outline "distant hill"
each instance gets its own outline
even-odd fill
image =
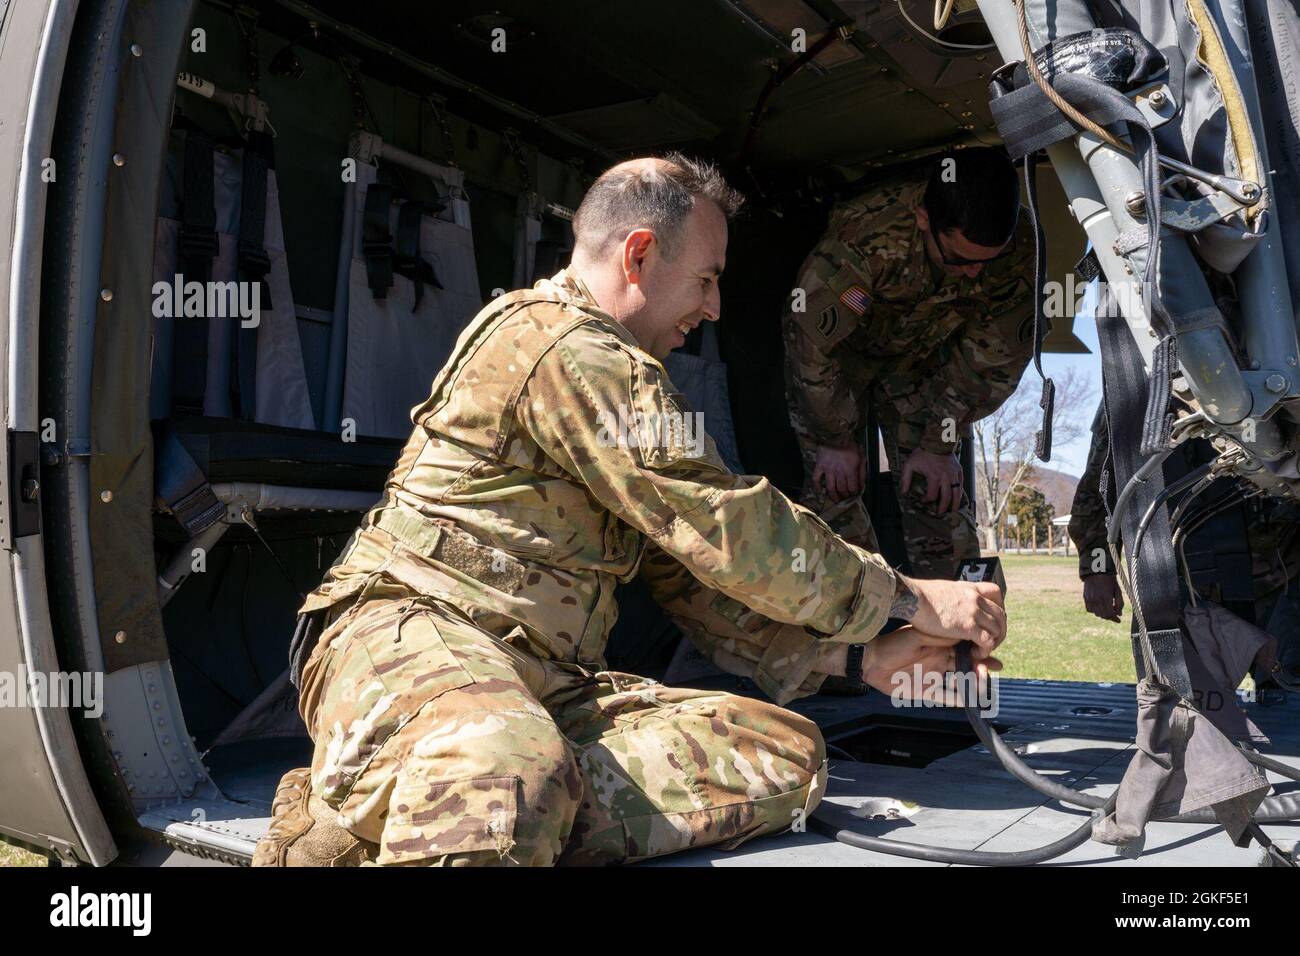
[[[1038,489],[1047,499],[1052,506],[1057,517],[1069,514],[1071,509],[1074,495],[1079,480],[1077,476],[1039,464],[1032,469],[1032,476],[1028,484]],[[1002,476],[1004,480],[1009,480],[1014,472],[1014,463],[1004,462],[1002,466]],[[977,514],[981,518],[985,513],[983,503],[981,486]]]

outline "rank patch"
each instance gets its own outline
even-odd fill
[[[832,336],[838,325],[838,312],[835,306],[832,305],[823,310],[818,316],[817,325],[817,330],[823,337],[828,339]]]
[[[865,290],[860,285],[850,285],[839,297],[839,302],[859,317],[864,315],[871,301]]]

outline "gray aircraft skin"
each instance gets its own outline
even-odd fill
[[[679,374],[730,381],[734,441],[747,467],[789,490],[800,482],[798,455],[785,423],[777,322],[795,272],[838,197],[950,148],[1004,142],[988,102],[995,71],[1025,57],[1016,2],[959,3],[940,28],[928,0],[663,0],[651,6],[605,0],[353,4],[335,0],[0,0],[0,337],[0,389],[9,436],[0,445],[0,672],[12,688],[39,674],[49,698],[0,707],[0,838],[70,865],[249,863],[280,774],[311,759],[284,670],[296,610],[377,496],[402,436],[388,424],[344,438],[359,381],[382,383],[395,373],[358,357],[356,313],[370,307],[359,186],[340,170],[378,167],[455,248],[432,265],[437,287],[399,277],[391,296],[438,321],[452,292],[476,303],[564,265],[572,213],[593,176],[616,159],[677,148],[718,160],[755,210],[734,228],[717,339],[690,344]],[[1125,94],[1153,130],[1183,131],[1190,160],[1169,159],[1158,274],[1178,315],[1219,314],[1209,279],[1230,275],[1237,305],[1226,324],[1205,323],[1179,334],[1173,398],[1186,413],[1177,439],[1203,439],[1220,472],[1273,499],[1300,498],[1300,367],[1295,304],[1300,278],[1300,142],[1293,85],[1300,45],[1300,16],[1291,0],[1202,0],[1173,4],[1059,2],[1022,5],[1033,48],[1102,26],[1129,31],[1197,66],[1160,75]],[[829,800],[861,818],[911,823],[907,840],[1009,850],[1059,836],[1077,823],[1007,777],[952,712],[923,714],[904,727],[878,698],[816,696],[793,705],[820,723],[836,757]],[[216,172],[213,269],[244,267],[234,218],[255,151],[272,142],[266,228],[268,306],[288,316],[278,350],[245,365],[234,316],[222,364],[210,352],[196,415],[174,416],[186,386],[156,323],[165,229],[192,232],[183,194],[201,141]],[[1105,281],[1135,294],[1122,317],[1146,369],[1159,361],[1161,319],[1143,292],[1148,182],[1139,154],[1085,129],[1049,143],[1036,173],[1048,279],[1063,283],[1089,245]],[[1079,788],[1114,789],[1134,739],[1131,687],[1006,681],[1003,728]],[[627,668],[755,694],[744,682],[684,664],[654,611],[629,594],[614,645]],[[898,863],[806,832],[760,840],[737,854],[698,852],[664,861],[673,865]],[[1199,827],[1153,824],[1144,861],[1253,865],[1257,857]],[[1250,707],[1281,761],[1300,767],[1300,703],[1284,693],[1271,708]],[[1044,351],[1086,352],[1066,317],[1047,334]],[[216,506],[203,522],[181,520],[199,491]],[[1110,850],[1090,844],[1065,859],[1106,859]]]

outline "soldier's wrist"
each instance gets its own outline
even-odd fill
[[[909,579],[900,573],[895,573],[896,585],[889,612],[889,618],[911,621],[917,612],[919,604],[919,598]]]
[[[1115,574],[1115,569],[1108,547],[1098,546],[1077,548],[1080,556],[1079,563],[1079,577],[1083,579],[1100,574]]]
[[[852,433],[839,433],[821,436],[818,440],[818,446],[840,450],[847,450],[860,446],[856,438]]]
[[[937,439],[927,437],[922,439],[916,446],[921,450],[936,455],[946,456],[955,455],[958,449],[958,443],[954,442],[947,442]]]
[[[830,644],[826,647],[813,670],[819,673],[829,676],[847,676],[849,645],[837,642]]]

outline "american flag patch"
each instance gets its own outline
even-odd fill
[[[855,284],[846,289],[839,297],[839,302],[856,315],[863,316],[870,302],[870,298],[862,287]]]

